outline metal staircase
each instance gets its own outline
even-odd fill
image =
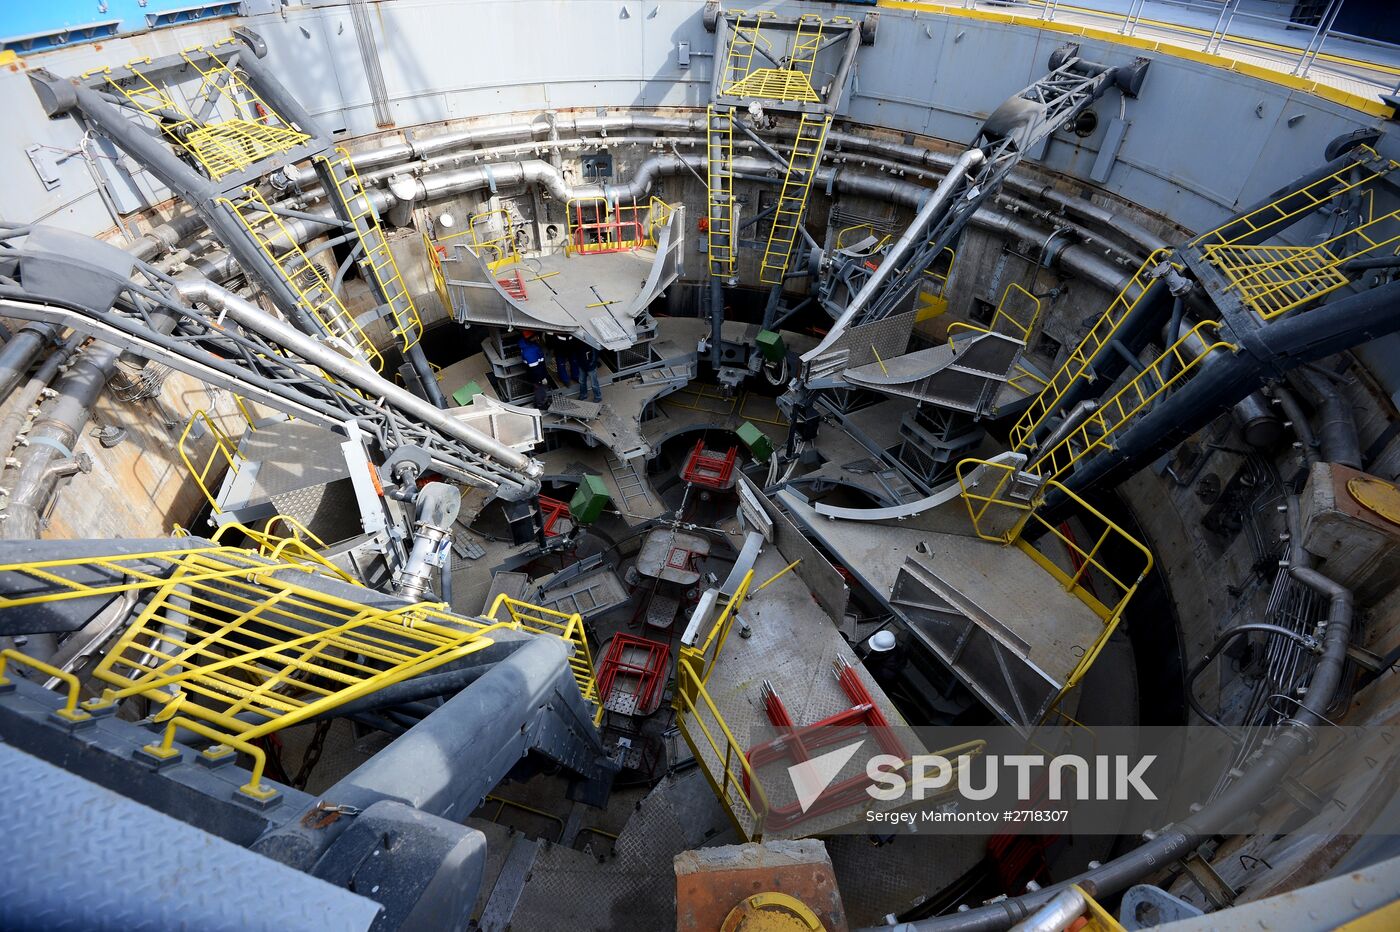
[[[327,187],[335,192],[334,204],[338,215],[353,226],[364,252],[363,267],[369,271],[369,277],[385,307],[400,348],[406,351],[416,345],[422,337],[423,326],[417,309],[402,277],[379,220],[378,212],[367,195],[348,152],[342,148],[336,148],[334,157],[323,155],[315,160],[330,183]]]
[[[1174,391],[1200,371],[1213,354],[1237,350],[1235,345],[1218,337],[1220,326],[1216,321],[1206,321],[1187,332],[1111,397],[1103,402],[1078,425],[1032,462],[1028,469],[1050,479],[1061,479],[1083,459],[1111,446],[1112,437],[1130,426],[1169,393]]]
[[[1144,299],[1155,281],[1166,272],[1169,255],[1168,250],[1159,250],[1151,254],[1069,355],[1011,429],[1010,438],[1012,450],[1022,451],[1035,448],[1034,436],[1051,415],[1060,408],[1062,401],[1070,391],[1082,382],[1094,380],[1093,363]]]
[[[710,274],[716,277],[732,277],[736,270],[737,245],[734,224],[733,181],[733,129],[734,111],[732,107],[718,107],[711,105],[707,111],[707,172],[708,206],[707,254]]]
[[[823,153],[827,132],[831,122],[831,115],[818,115],[803,113],[800,118],[797,134],[790,154],[776,211],[774,215],[760,273],[761,282],[772,284],[782,284],[793,247],[800,233],[812,181]]]

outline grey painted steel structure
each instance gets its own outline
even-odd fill
[[[295,97],[257,60],[266,51],[260,39],[245,31],[238,35],[247,46],[236,62],[261,97],[284,120],[310,137],[308,142],[216,181],[205,176],[181,159],[158,137],[130,118],[114,98],[82,80],[64,80],[41,68],[30,75],[45,110],[52,118],[74,112],[155,174],[163,183],[192,206],[237,258],[240,266],[264,288],[282,310],[306,333],[321,334],[324,327],[305,310],[302,299],[242,224],[223,204],[246,186],[255,185],[265,174],[327,152],[332,141]],[[404,352],[431,402],[445,408],[447,402],[417,341]],[[186,65],[185,56],[171,56],[146,64],[143,80]],[[323,161],[313,161],[326,189],[335,184],[331,169]],[[382,304],[393,296],[384,293],[377,275],[366,276]],[[118,69],[95,80],[119,81],[129,69]],[[192,52],[195,58],[208,54],[201,50]],[[307,219],[290,213],[292,219]]]
[[[0,898],[0,925],[12,929],[42,927],[49,930],[132,929],[196,927],[213,932],[274,931],[290,928],[331,932],[369,929],[382,908],[373,901],[255,854],[8,745],[0,743],[0,765],[13,792],[0,794],[0,815],[7,827],[7,841],[0,856],[0,882],[7,894]],[[179,858],[179,870],[160,869],[174,857]],[[52,844],[56,835],[66,840],[61,849]]]
[[[496,489],[505,497],[529,497],[537,488],[542,465],[466,424],[361,365],[342,356],[241,297],[203,279],[173,279],[109,245],[68,234],[55,235],[44,228],[11,230],[11,241],[28,236],[22,247],[8,251],[17,260],[22,287],[0,286],[0,296],[12,316],[71,326],[123,349],[131,349],[291,415],[335,429],[356,420],[375,437],[383,455],[404,444],[423,445],[452,475]],[[240,325],[234,330],[217,322],[223,315]]]

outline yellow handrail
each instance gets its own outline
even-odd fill
[[[208,480],[221,457],[228,469],[236,473],[243,458],[228,435],[221,431],[205,411],[201,408],[192,414],[177,442],[177,449],[184,463],[215,513],[222,513],[215,494],[209,487]],[[201,422],[212,439],[212,446],[201,467],[196,467],[187,448],[187,444],[192,430],[197,422]]]
[[[1124,322],[1141,301],[1152,283],[1150,275],[1168,256],[1169,249],[1153,251],[1051,378],[1046,386],[1011,428],[1010,436],[1012,449],[1019,451],[1034,447],[1034,433],[1059,406],[1061,400],[1081,379],[1092,380],[1091,364],[1098,354],[1112,339]]]
[[[764,791],[743,750],[705,688],[705,678],[698,667],[704,660],[691,648],[682,647],[677,664],[677,685],[674,703],[679,731],[699,764],[699,768],[740,834],[748,840],[761,839],[764,818],[769,808]],[[749,817],[749,824],[745,825],[733,807],[736,800]],[[716,770],[708,766],[702,747],[710,748]],[[706,723],[706,714],[713,721],[713,728]]]
[[[1071,673],[1045,714],[1055,710],[1064,696],[1082,680],[1121,619],[1122,613],[1153,565],[1153,555],[1147,547],[1063,485],[1052,479],[1029,501],[1001,494],[1017,472],[1014,465],[964,458],[956,467],[957,479],[975,531],[980,538],[1018,547],[1099,617],[1105,626]],[[1082,523],[1098,536],[1087,548],[1061,528],[1045,520],[1037,511],[1050,489],[1064,496],[1079,506]],[[1075,565],[1071,573],[1025,539],[1023,529],[1032,521],[1065,547]],[[1142,557],[1141,566],[1130,579],[1106,567],[1100,555],[1109,551],[1120,555],[1124,547],[1137,551]],[[999,534],[983,531],[982,523],[993,506],[1011,511],[1017,517],[1009,529]],[[981,493],[968,483],[969,474],[977,468],[999,476],[991,492]],[[1104,601],[1089,587],[1089,570],[1117,594]]]
[[[10,685],[10,680],[4,676],[8,660],[29,667],[60,680],[68,687],[66,703],[61,709],[55,710],[55,714],[71,722],[85,721],[91,717],[89,713],[78,708],[81,687],[78,678],[73,674],[59,669],[29,656],[15,649],[0,650],[0,687]]]
[[[1180,338],[1111,397],[1090,414],[1075,428],[1030,464],[1030,470],[1051,479],[1062,477],[1085,457],[1097,451],[1111,448],[1110,439],[1153,405],[1156,401],[1195,374],[1207,358],[1217,352],[1238,350],[1233,343],[1211,337],[1218,334],[1219,324],[1214,321],[1206,321],[1197,325]]]
[[[745,575],[733,595],[724,606],[704,640],[697,646],[683,646],[680,653],[683,657],[689,655],[701,663],[702,682],[707,682],[722,649],[739,609],[747,597],[755,573],[751,568]]]
[[[498,621],[502,607],[506,610],[514,625],[532,632],[553,635],[571,644],[576,649],[568,662],[583,699],[594,707],[593,724],[600,724],[605,710],[599,697],[594,664],[582,616],[578,613],[566,613],[514,599],[504,594],[499,594],[485,617],[492,621]]]
[[[177,756],[180,752],[174,749],[174,738],[178,729],[182,728],[201,736],[220,743],[203,750],[200,755],[210,761],[216,761],[224,757],[234,749],[244,752],[254,759],[248,782],[238,788],[237,792],[257,800],[266,800],[276,795],[276,790],[261,783],[266,765],[266,753],[250,741],[226,734],[183,716],[175,716],[167,722],[160,742],[144,746],[142,750],[151,756],[164,760]]]
[[[1042,301],[1017,283],[1010,283],[1004,291],[989,328],[995,332],[1007,333],[1024,343],[1028,342],[1042,309]],[[1031,312],[1029,320],[1023,322],[1017,319],[1006,309],[1007,302],[1016,292],[1031,301]],[[998,323],[1005,323],[1005,329],[998,329]]]

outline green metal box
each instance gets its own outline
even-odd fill
[[[776,363],[782,360],[786,354],[786,346],[780,334],[776,332],[762,329],[757,336],[757,345],[765,360]]]
[[[601,478],[591,474],[584,474],[574,495],[570,501],[570,512],[574,520],[580,524],[590,524],[598,518],[610,500],[610,496]]]
[[[470,404],[475,396],[482,393],[482,387],[474,379],[452,393],[451,397],[457,406],[465,406]]]
[[[760,462],[765,462],[771,457],[773,450],[772,442],[768,436],[750,422],[746,421],[738,428],[737,433],[739,437],[754,458]]]

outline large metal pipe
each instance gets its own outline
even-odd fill
[[[8,397],[28,371],[34,360],[42,349],[56,339],[58,329],[52,324],[32,323],[18,330],[0,352],[0,398]]]
[[[467,816],[527,752],[533,736],[526,733],[540,706],[547,703],[561,677],[568,676],[568,648],[563,640],[536,635],[398,739],[321,795],[329,803],[363,810],[383,799],[394,799],[420,811],[459,821]],[[351,820],[312,828],[294,819],[255,842],[253,849],[299,869],[309,869]]]
[[[86,339],[85,334],[73,333],[63,345],[53,351],[26,384],[17,397],[11,399],[11,411],[0,423],[0,463],[10,457],[20,430],[31,406],[39,400],[42,393],[57,375],[59,370]],[[0,474],[5,470],[0,464]]]
[[[1338,463],[1358,470],[1362,468],[1362,454],[1354,416],[1350,404],[1331,381],[1305,368],[1301,368],[1290,374],[1290,379],[1305,387],[1317,403],[1318,424],[1317,437],[1322,458],[1328,462]]]
[[[348,383],[386,401],[403,412],[455,439],[506,468],[519,474],[519,484],[524,487],[536,484],[543,471],[542,464],[455,419],[439,408],[385,379],[366,367],[344,357],[283,322],[249,301],[205,279],[181,279],[177,284],[178,293],[187,300],[203,302],[225,313],[236,322],[286,348],[312,364]]]

